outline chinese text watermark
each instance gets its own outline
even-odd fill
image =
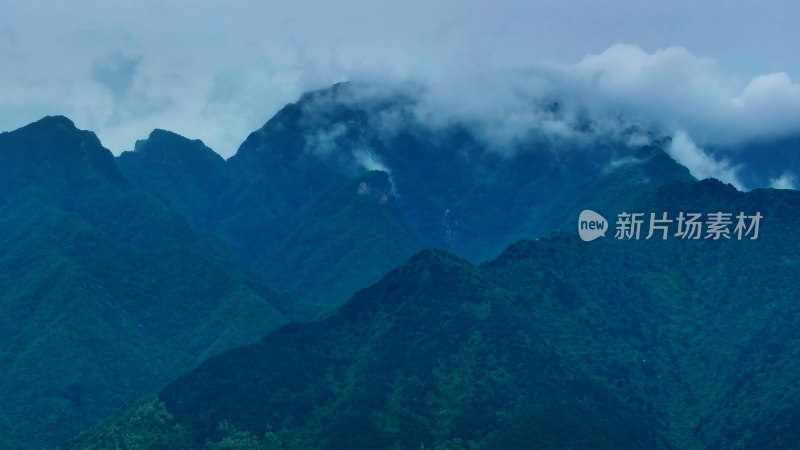
[[[712,239],[710,240],[731,239],[741,240],[746,239],[756,240],[759,236],[759,227],[763,217],[760,212],[748,215],[743,212],[736,214],[728,212],[694,213],[679,212],[677,216],[669,217],[667,212],[649,214],[622,212],[617,215],[614,238],[620,240],[659,239],[664,240],[671,238],[689,240]],[[580,237],[585,241],[590,241],[605,235],[609,223],[599,214],[590,210],[583,210],[579,217],[578,229]]]

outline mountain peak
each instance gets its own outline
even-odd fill
[[[135,160],[136,164],[153,169],[172,171],[178,170],[201,174],[203,176],[212,176],[218,173],[224,163],[224,159],[198,139],[193,140],[173,132],[161,129],[154,129],[147,139],[137,141],[133,151],[124,152],[117,160],[122,163],[121,167],[125,173],[127,165]]]
[[[178,209],[202,222],[209,212],[213,196],[226,184],[225,161],[222,157],[198,139],[190,139],[173,132],[161,129],[154,129],[146,139],[136,141],[135,150],[123,152],[116,160],[117,165],[123,174],[141,188],[166,200]],[[187,196],[181,193],[192,193]]]
[[[147,139],[166,139],[191,140],[179,134],[165,129],[157,128],[153,129]],[[200,141],[198,140],[192,140],[195,141]]]
[[[189,142],[197,144],[203,144],[202,140],[198,139],[191,139],[177,133],[164,129],[156,128],[152,130],[147,139],[148,140],[168,141],[175,142]],[[142,142],[141,140],[136,142]]]
[[[471,266],[469,262],[460,258],[454,254],[440,249],[432,248],[423,250],[414,255],[406,264],[433,263],[452,263],[463,264]]]
[[[384,281],[390,284],[399,280],[406,280],[407,284],[418,288],[432,283],[435,285],[447,280],[458,278],[457,274],[474,272],[475,268],[471,263],[451,253],[438,249],[433,248],[420,251],[384,278]]]
[[[13,131],[0,134],[0,191],[12,192],[30,184],[39,183],[53,186],[57,184],[64,186],[78,183],[91,173],[101,174],[110,182],[117,184],[126,182],[115,166],[112,153],[102,146],[101,142],[93,132],[76,128],[71,120],[63,116],[49,116]]]
[[[137,141],[134,148],[134,152],[145,155],[149,158],[185,158],[189,158],[201,156],[206,159],[213,159],[222,161],[222,157],[204,144],[202,140],[198,139],[190,139],[174,132],[156,128],[149,135],[147,139]]]
[[[57,127],[61,126],[72,130],[77,130],[77,129],[73,121],[65,116],[61,115],[55,115],[51,116],[46,116],[39,120],[29,125],[29,126],[44,127]]]
[[[424,303],[438,299],[449,298],[456,301],[448,287],[459,281],[470,280],[469,285],[476,281],[476,268],[469,262],[451,253],[438,249],[427,249],[419,252],[387,275],[379,282],[355,294],[350,301],[343,304],[339,309],[342,318],[352,318],[369,311],[387,308],[392,311],[409,298],[417,298],[418,293],[425,290],[433,296],[425,297]],[[378,303],[375,299],[382,299]]]
[[[79,139],[86,140],[93,146],[103,147],[97,136],[91,131],[78,129],[73,121],[67,117],[62,115],[44,116],[38,120],[11,131],[1,132],[0,136],[23,135],[30,137],[38,136],[39,139],[49,136],[51,143],[51,147],[56,147],[59,139],[69,136],[77,136]],[[76,140],[73,138],[71,142]]]
[[[53,151],[59,148],[66,150],[78,144],[85,146],[102,148],[102,145],[97,137],[92,131],[78,129],[72,120],[62,115],[56,115],[52,116],[46,116],[36,121],[12,131],[1,134],[7,136],[24,136],[24,139],[30,140],[30,144],[39,144],[38,147],[45,143],[48,150]]]

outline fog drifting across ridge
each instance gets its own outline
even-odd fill
[[[420,0],[379,4],[348,0],[332,3],[310,1],[270,5],[252,0],[224,4],[200,0],[192,5],[170,0],[90,4],[87,0],[49,5],[44,13],[38,2],[9,1],[0,20],[0,130],[16,129],[45,115],[64,114],[80,127],[96,131],[103,143],[118,155],[157,127],[202,140],[225,157],[232,155],[245,137],[303,92],[345,81],[369,85],[375,92],[412,89],[416,101],[410,116],[431,126],[462,122],[499,148],[511,148],[516,139],[532,131],[555,138],[591,139],[582,126],[591,121],[597,133],[632,125],[679,138],[673,153],[697,175],[716,174],[735,184],[737,169],[719,149],[753,139],[768,139],[800,131],[800,86],[791,80],[800,67],[789,44],[800,38],[797,27],[789,26],[799,7],[788,2],[768,9],[757,3],[725,4],[710,0],[648,4],[602,0],[588,4],[574,0],[551,4],[506,0],[491,2],[442,0],[434,5]],[[401,123],[410,117],[384,115],[381,123]],[[794,174],[773,177],[784,187]],[[558,115],[547,108],[554,100],[559,103]]]
[[[727,144],[796,132],[800,127],[800,85],[792,82],[788,74],[784,72],[760,75],[740,86],[732,79],[719,72],[713,60],[697,57],[681,47],[673,47],[648,53],[635,46],[617,44],[598,55],[591,55],[572,65],[552,65],[555,71],[563,76],[562,86],[572,92],[583,102],[598,110],[617,111],[629,117],[638,118],[672,131],[684,129],[702,144]]]
[[[725,155],[725,150],[749,141],[774,139],[800,132],[800,88],[784,73],[759,76],[737,88],[733,80],[725,77],[711,60],[696,57],[683,48],[673,47],[648,53],[635,46],[617,44],[600,54],[588,56],[573,64],[540,63],[521,69],[461,71],[460,75],[446,78],[418,76],[414,79],[392,79],[374,74],[359,77],[347,96],[337,96],[338,101],[369,103],[392,97],[411,99],[400,108],[378,113],[376,122],[385,134],[392,135],[395,129],[414,123],[436,128],[456,124],[467,125],[494,150],[516,149],[515,145],[531,133],[562,140],[590,142],[599,136],[618,135],[636,128],[672,137],[667,149],[671,156],[684,165],[698,178],[714,177],[742,189],[748,188],[737,174],[744,166]],[[792,188],[794,175],[787,172],[769,183],[774,187]],[[648,138],[646,134],[634,134],[630,138],[632,145],[642,145]]]
[[[398,75],[358,69],[352,73],[351,102],[378,102],[397,95],[411,100],[400,109],[381,110],[377,123],[389,137],[400,127],[409,126],[409,121],[434,128],[459,124],[469,127],[494,150],[515,149],[515,144],[533,132],[556,139],[589,140],[599,135],[617,134],[632,126],[674,137],[668,152],[698,178],[716,177],[741,189],[745,187],[736,174],[740,168],[723,157],[713,156],[702,147],[734,145],[754,139],[767,139],[800,131],[800,88],[784,73],[758,76],[739,89],[717,69],[712,60],[699,58],[679,46],[648,53],[635,46],[618,44],[597,55],[590,55],[573,64],[546,62],[515,69],[486,68],[435,75],[421,73]],[[235,102],[238,95],[246,97],[243,86],[256,88],[256,74],[217,74],[205,101],[182,102],[180,98],[165,96],[162,91],[168,83],[149,92],[139,84],[151,85],[153,80],[136,81],[142,58],[115,52],[92,62],[92,79],[111,93],[112,105],[102,105],[107,100],[100,96],[97,104],[76,104],[72,115],[80,123],[89,110],[101,139],[118,154],[119,146],[109,145],[105,135],[125,134],[141,127],[159,126],[156,119],[168,115],[180,116],[186,125],[178,128],[191,138],[202,136],[207,143],[230,148],[237,139],[261,123],[247,123],[244,116],[233,120],[238,109],[227,103],[228,112],[219,112],[221,102]],[[317,152],[330,152],[330,141],[345,130],[332,128],[329,133],[307,138]],[[773,187],[792,188],[794,175],[789,172],[772,180]],[[104,126],[96,123],[97,115],[104,116]],[[648,138],[633,136],[641,144]],[[91,102],[91,97],[84,97],[81,102]],[[223,81],[227,75],[234,80]]]
[[[728,159],[719,159],[700,148],[695,144],[687,133],[683,131],[677,131],[666,149],[671,157],[689,169],[690,173],[698,179],[715,178],[730,184],[741,190],[745,189],[745,185],[740,180],[737,174],[740,167],[732,164]]]

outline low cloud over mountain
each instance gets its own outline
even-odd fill
[[[45,16],[26,3],[13,1],[0,22],[0,83],[7,88],[0,92],[0,129],[10,130],[49,114],[66,114],[83,127],[92,129],[117,154],[157,127],[200,139],[225,157],[232,155],[245,136],[301,93],[345,80],[417,92],[413,115],[428,126],[459,122],[472,126],[501,150],[532,130],[551,136],[585,137],[584,122],[591,118],[596,132],[634,125],[678,139],[673,155],[700,177],[712,174],[741,187],[787,184],[796,174],[771,171],[755,178],[741,174],[751,161],[738,147],[753,141],[775,141],[800,131],[800,87],[791,79],[798,69],[794,56],[780,43],[797,41],[796,27],[784,27],[791,10],[764,11],[756,5],[719,6],[708,2],[679,3],[657,7],[601,1],[588,6],[570,1],[547,6],[508,1],[497,4],[445,1],[435,7],[419,2],[374,6],[347,0],[333,4],[264,5],[248,1],[225,5],[202,3],[189,10],[177,2],[157,2],[146,8],[135,2],[87,7],[82,1],[53,6]],[[758,40],[747,40],[743,29],[761,33]],[[557,101],[561,109],[557,118],[546,107]],[[755,24],[751,19],[757,12],[762,19]]]

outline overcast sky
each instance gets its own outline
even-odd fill
[[[506,85],[523,90],[542,82],[596,108],[623,111],[671,129],[690,145],[734,141],[797,130],[800,105],[800,57],[796,47],[800,39],[800,3],[787,1],[641,1],[593,0],[526,1],[412,0],[385,2],[361,0],[272,2],[243,0],[219,1],[35,1],[0,0],[0,130],[12,130],[46,115],[67,114],[79,127],[93,130],[114,154],[126,150],[156,127],[201,139],[224,156],[231,156],[245,137],[303,91],[346,80],[375,79],[420,81],[442,90],[440,107],[508,113]]]

